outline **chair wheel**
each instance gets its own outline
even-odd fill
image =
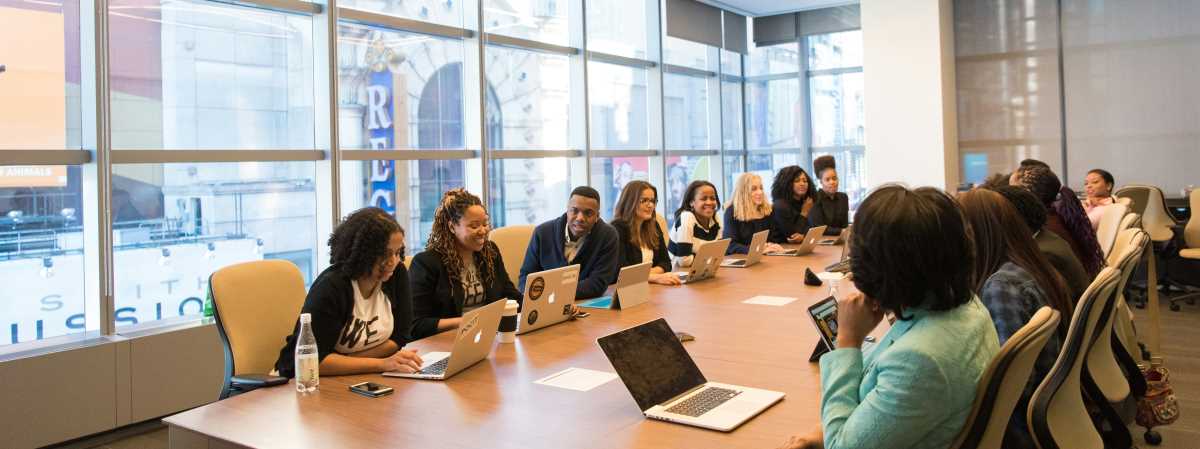
[[[1141,302],[1138,302],[1134,304],[1135,307],[1139,309],[1144,309],[1146,308],[1146,304]]]
[[[1143,435],[1145,440],[1148,444],[1157,446],[1162,443],[1162,438],[1160,434],[1156,431],[1151,430],[1147,430]]]
[[[1196,303],[1195,299],[1187,299],[1186,302],[1190,305],[1195,305]]]
[[[1181,306],[1177,305],[1179,304],[1172,303],[1171,305],[1170,303],[1170,310],[1173,311],[1179,311],[1181,310]]]

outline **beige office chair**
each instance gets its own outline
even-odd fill
[[[669,248],[670,238],[670,234],[668,231],[668,226],[665,218],[663,215],[656,212],[655,217],[659,227],[660,232],[663,234],[664,243],[666,243]]]
[[[1083,400],[1081,375],[1086,356],[1090,351],[1097,323],[1112,303],[1113,294],[1119,277],[1119,269],[1105,266],[1082,296],[1076,305],[1062,351],[1051,370],[1032,396],[1027,416],[1030,432],[1038,447],[1044,449],[1092,449],[1104,447],[1104,443],[1093,424]]]
[[[1131,211],[1122,218],[1121,222],[1118,227],[1118,234],[1123,231],[1130,228],[1136,227],[1140,228],[1141,226],[1140,218],[1142,217],[1138,214]]]
[[[293,333],[306,294],[303,276],[295,265],[285,260],[261,260],[229,266],[212,273],[209,282],[216,322],[225,355],[225,381],[220,398],[262,386],[261,379],[246,375],[271,373],[287,337]]]
[[[1123,296],[1121,290],[1140,260],[1148,241],[1148,235],[1139,229],[1131,229],[1124,232],[1120,238],[1125,241],[1114,264],[1108,265],[1119,270],[1117,286],[1114,292],[1114,303],[1097,323],[1097,327],[1093,345],[1087,355],[1086,366],[1100,392],[1108,402],[1121,413],[1122,419],[1131,422],[1137,406],[1130,401],[1131,387],[1121,367],[1121,361],[1125,361],[1126,368],[1132,371],[1138,370],[1136,364],[1130,357],[1137,353],[1128,352],[1124,345],[1114,349],[1113,331],[1119,324],[1121,314],[1128,318],[1128,308],[1124,306]],[[1121,351],[1119,360],[1116,351]]]
[[[1131,185],[1122,187],[1114,194],[1120,198],[1130,198],[1133,202],[1132,211],[1141,215],[1143,228],[1150,236],[1154,242],[1166,242],[1173,237],[1172,227],[1176,225],[1174,218],[1168,213],[1163,192],[1157,186]]]
[[[1035,361],[1050,337],[1056,331],[1060,318],[1060,313],[1048,307],[1041,307],[1028,323],[1011,336],[993,359],[978,383],[974,403],[966,424],[950,448],[957,449],[996,449],[1000,448],[1012,414],[1032,373]]]
[[[1138,228],[1129,228],[1121,231],[1115,241],[1112,251],[1107,259],[1107,265],[1121,269],[1121,280],[1116,291],[1117,299],[1114,315],[1114,332],[1127,353],[1136,360],[1141,360],[1137,336],[1133,324],[1133,315],[1124,293],[1124,288],[1135,268],[1137,263],[1144,254],[1144,249],[1138,253],[1138,261],[1133,261],[1135,265],[1127,270],[1121,267],[1121,256],[1129,245],[1139,245],[1146,246],[1148,242],[1148,235]],[[1136,217],[1136,213],[1129,215]]]
[[[1184,242],[1186,247],[1180,250],[1179,255],[1182,259],[1196,260],[1200,260],[1200,219],[1196,219],[1200,214],[1200,189],[1193,189],[1189,196],[1189,202],[1192,215],[1185,227],[1184,232]],[[1186,300],[1193,301],[1197,298],[1200,298],[1200,293],[1188,293],[1170,298],[1173,310],[1178,308],[1177,302]]]
[[[1119,231],[1120,225],[1124,217],[1128,212],[1128,206],[1119,203],[1105,206],[1096,232],[1096,238],[1103,253],[1107,258]]]
[[[513,284],[517,285],[520,275],[520,270],[524,260],[529,243],[531,241],[535,225],[513,225],[494,229],[489,233],[489,239],[495,243],[499,249],[508,275]],[[518,285],[518,289],[524,287]]]
[[[404,264],[406,268],[411,268],[411,264],[414,257],[413,255],[407,255],[404,260]]]

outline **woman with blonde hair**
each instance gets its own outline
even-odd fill
[[[656,220],[657,190],[653,185],[645,181],[635,180],[625,185],[618,199],[611,224],[618,231],[619,249],[619,262],[622,267],[648,262],[653,262],[649,282],[664,285],[681,285],[679,278],[671,273],[671,262],[663,235],[663,231]]]
[[[723,238],[731,238],[727,254],[746,254],[754,234],[761,231],[770,231],[772,226],[772,207],[763,188],[762,178],[756,174],[747,172],[740,175],[735,184],[732,199],[727,205],[723,220],[725,224]],[[765,251],[769,252],[782,250],[781,246],[775,243],[767,243]]]

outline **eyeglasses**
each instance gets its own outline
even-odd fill
[[[639,200],[639,204],[652,204],[656,205],[658,203],[658,199],[656,198],[642,198]]]

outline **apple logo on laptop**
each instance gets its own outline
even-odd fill
[[[551,293],[549,296],[548,302],[552,304],[555,302],[555,297],[556,299],[555,293]]]
[[[477,332],[474,338],[474,343],[478,344],[481,340],[481,335],[482,335],[481,331],[479,332]]]

